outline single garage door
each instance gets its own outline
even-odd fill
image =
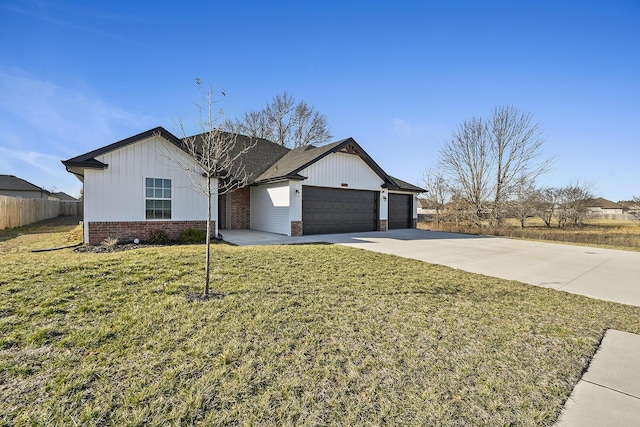
[[[378,213],[378,193],[373,191],[353,190],[330,188],[303,186],[302,197],[302,211],[303,231],[304,235],[371,231],[375,231],[377,227]]]
[[[388,229],[397,229],[412,228],[412,209],[413,195],[389,193],[388,216]]]

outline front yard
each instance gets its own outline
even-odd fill
[[[170,246],[105,254],[75,253],[70,250],[32,254],[26,250],[38,244],[24,238],[38,234],[37,226],[24,233],[0,238],[0,425],[377,425],[552,425],[608,327],[640,334],[640,308],[611,303],[362,250],[330,245],[252,247],[214,246],[213,288],[226,294],[222,300],[188,303],[184,293],[200,290],[204,246]],[[78,228],[66,227],[54,241],[63,241]]]

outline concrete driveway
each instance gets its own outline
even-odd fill
[[[467,271],[565,291],[605,300],[640,306],[640,252],[633,252],[549,243],[536,242],[409,229],[384,232],[357,233],[291,237],[248,230],[223,230],[224,240],[241,245],[296,244],[318,242],[328,242],[440,264]]]

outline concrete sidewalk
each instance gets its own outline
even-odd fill
[[[630,333],[613,330],[608,330],[587,371],[575,387],[565,405],[556,425],[557,427],[634,426],[640,426],[640,336]]]

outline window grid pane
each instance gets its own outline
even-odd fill
[[[145,213],[146,219],[171,219],[171,179],[151,178],[145,178]]]

